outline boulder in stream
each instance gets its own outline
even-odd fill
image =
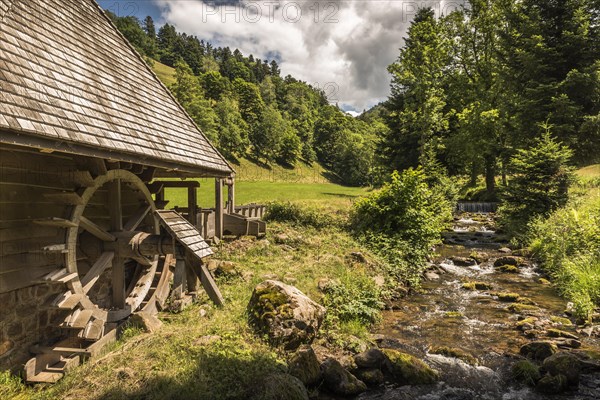
[[[275,280],[268,280],[256,286],[248,305],[249,320],[256,330],[267,335],[272,343],[276,345],[283,345],[286,350],[295,350],[302,344],[312,342],[325,316],[325,308],[313,301],[296,288]]]
[[[449,258],[452,261],[454,265],[464,267],[473,266],[477,265],[477,261],[472,258],[468,257],[464,257],[454,256]]]
[[[436,354],[428,354],[425,360],[434,368],[439,371],[439,380],[452,387],[467,389],[471,390],[477,393],[484,393],[492,398],[499,393],[501,386],[501,381],[498,375],[492,369],[481,366],[473,366],[459,359]]]
[[[563,375],[567,380],[567,384],[570,386],[577,386],[579,383],[581,371],[581,367],[580,360],[574,355],[567,352],[559,352],[545,359],[542,366],[550,375],[554,376]]]
[[[411,355],[392,349],[381,349],[386,357],[386,361],[385,365],[387,370],[398,384],[403,385],[421,385],[432,384],[436,382],[438,378],[438,372],[434,370],[422,361]]]
[[[386,359],[385,354],[381,350],[376,348],[372,348],[354,356],[354,361],[358,368],[373,368],[380,369],[384,363]]]
[[[554,343],[547,341],[536,341],[523,345],[520,349],[520,354],[523,356],[533,360],[542,361],[556,353],[557,353],[558,349]]]
[[[522,258],[513,256],[502,256],[504,257],[500,257],[494,261],[494,267],[498,267],[506,265],[510,265],[517,266],[521,264],[523,264],[524,260]]]

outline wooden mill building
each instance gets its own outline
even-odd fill
[[[233,210],[233,169],[211,144],[135,50],[127,42],[94,0],[0,0],[0,369],[14,368],[29,360],[24,367],[28,381],[55,381],[71,366],[92,355],[107,341],[114,339],[118,325],[132,313],[141,310],[157,311],[168,293],[172,272],[179,297],[187,274],[189,288],[193,289],[191,270],[200,276],[203,284],[210,278],[198,260],[212,253],[196,228],[206,236],[221,236],[224,220],[245,221]],[[214,211],[199,210],[196,199],[199,182],[183,178],[215,177],[217,192]],[[177,187],[188,192],[188,207],[181,209],[187,221],[175,212],[160,211],[167,204],[164,187]],[[222,195],[224,184],[230,186],[228,208],[224,211]],[[187,258],[187,269],[179,268]]]

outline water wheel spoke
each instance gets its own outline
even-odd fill
[[[97,238],[103,241],[108,242],[112,242],[116,240],[116,237],[105,230],[90,220],[83,216],[80,217],[80,222],[79,226]]]
[[[144,219],[147,216],[151,209],[151,205],[144,205],[133,214],[125,224],[123,229],[126,231],[133,231],[137,229],[137,228]]]
[[[108,201],[110,221],[111,231],[123,231],[123,217],[122,204],[121,181],[120,179],[115,179],[115,180],[108,182]]]
[[[142,256],[134,256],[130,258],[135,261],[141,265],[145,267],[151,266],[152,264],[152,260],[150,260]]]
[[[121,309],[125,307],[126,292],[125,294],[125,260],[119,256],[113,258],[112,263],[112,293],[113,307]]]
[[[102,274],[112,263],[115,256],[115,252],[103,252],[85,276],[81,279],[81,283],[83,287],[83,291],[87,294]]]

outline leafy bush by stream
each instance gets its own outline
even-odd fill
[[[380,190],[360,200],[355,204],[351,217],[351,225],[362,242],[369,246],[372,250],[386,260],[388,267],[388,273],[399,281],[408,283],[413,286],[418,285],[421,273],[433,246],[440,242],[441,233],[452,214],[452,203],[449,197],[454,191],[441,184],[429,186],[428,177],[421,169],[409,169],[400,173],[394,172],[391,177],[391,181]]]

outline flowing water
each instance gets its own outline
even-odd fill
[[[554,396],[541,395],[528,388],[510,383],[510,367],[517,360],[520,346],[533,340],[552,340],[544,336],[544,329],[554,327],[577,335],[582,345],[578,351],[600,351],[600,342],[597,337],[588,337],[575,326],[568,326],[552,321],[553,317],[566,317],[567,302],[558,296],[551,286],[540,282],[541,276],[535,265],[530,262],[520,266],[517,273],[499,273],[493,262],[500,257],[510,255],[505,247],[505,238],[495,233],[492,214],[465,214],[455,219],[454,230],[445,234],[445,243],[437,249],[438,257],[431,269],[436,273],[428,275],[432,280],[425,281],[420,294],[409,296],[392,311],[386,311],[380,332],[387,345],[420,357],[440,372],[441,382],[434,386],[390,387],[362,395],[359,399],[465,399],[535,400],[548,398],[565,399],[600,399],[600,375],[583,376],[578,391]],[[511,292],[526,298],[525,302],[540,307],[534,314],[546,326],[526,332],[516,329],[516,324],[525,317],[510,310],[511,303],[499,300],[498,292]],[[472,356],[478,362],[468,364],[456,359],[434,354],[441,347],[458,349]],[[489,290],[465,290],[462,284],[475,281],[491,285]],[[465,259],[474,256],[479,262],[464,267]]]

